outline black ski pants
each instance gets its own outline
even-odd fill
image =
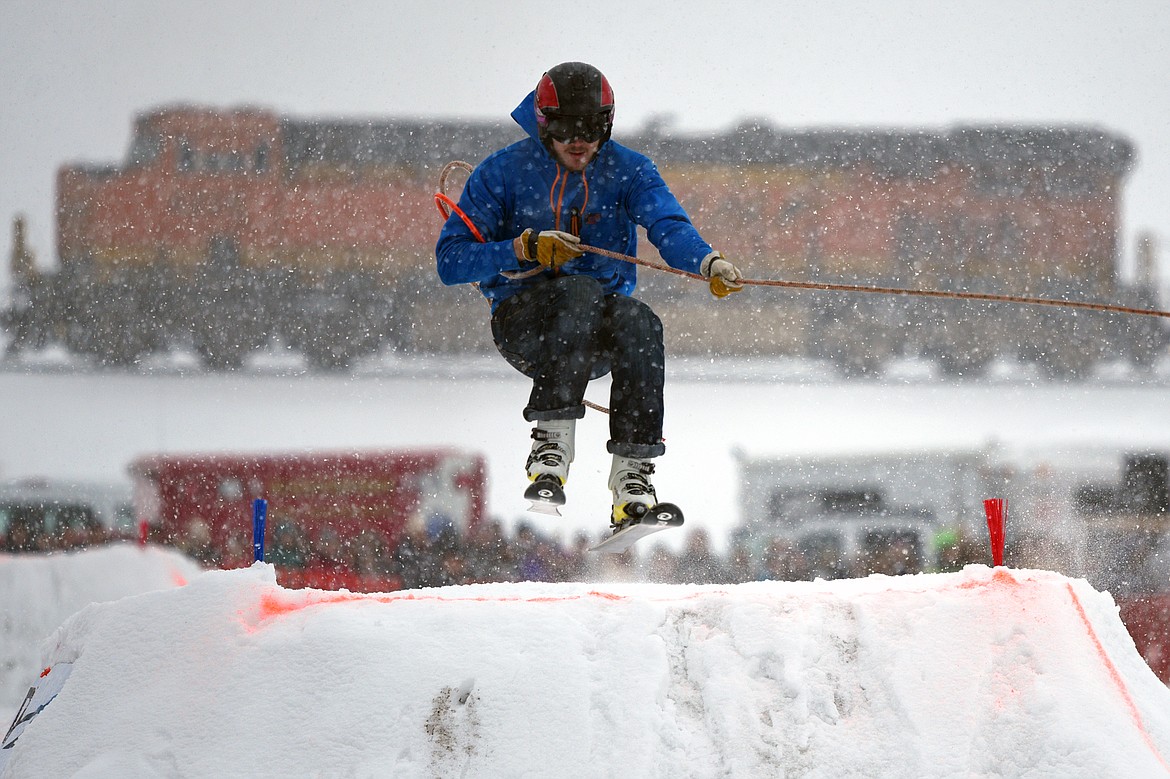
[[[589,381],[612,372],[609,452],[628,457],[649,458],[662,455],[664,363],[663,327],[660,320],[647,304],[625,295],[605,293],[597,280],[583,275],[566,275],[544,280],[501,302],[491,319],[495,345],[512,366],[533,379],[533,388],[523,417],[529,421],[582,418],[585,414],[584,394]]]

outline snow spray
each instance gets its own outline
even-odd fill
[[[1006,500],[1001,497],[983,500],[988,527],[994,566],[1004,565],[1005,524],[1006,516]]]
[[[267,501],[264,499],[254,499],[253,508],[253,537],[254,561],[263,563],[265,554],[264,549],[265,531],[267,511]]]

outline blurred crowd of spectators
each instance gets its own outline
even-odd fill
[[[498,521],[486,521],[463,535],[449,526],[412,528],[396,546],[372,530],[347,538],[327,527],[310,540],[293,523],[277,522],[270,529],[265,559],[276,567],[279,582],[286,587],[346,588],[355,591],[379,591],[493,582],[642,581],[666,583],[722,584],[759,580],[788,580],[836,579],[879,573],[894,575],[936,570],[957,570],[967,561],[958,555],[927,563],[919,547],[892,543],[859,560],[846,560],[824,550],[802,549],[781,538],[751,547],[736,543],[719,553],[703,528],[685,529],[644,541],[622,555],[589,553],[588,548],[598,539],[580,533],[566,543],[540,531],[536,525],[522,521],[510,535]],[[9,518],[0,551],[46,553],[80,548],[124,539],[91,522],[61,523],[56,532],[36,531],[18,516]],[[216,542],[208,524],[195,521],[180,538],[150,538],[151,542],[173,546],[210,568],[247,567],[254,560],[250,539],[240,536]]]
[[[687,527],[645,540],[624,555],[598,554],[587,551],[601,536],[577,535],[565,542],[541,531],[540,525],[522,520],[510,534],[499,521],[485,521],[464,535],[447,526],[411,529],[397,546],[370,529],[348,539],[327,526],[310,539],[292,523],[279,521],[270,527],[265,560],[275,565],[279,582],[286,587],[308,587],[366,592],[494,582],[640,581],[666,583],[721,584],[761,580],[792,581],[862,577],[874,573],[893,575],[959,570],[968,563],[991,563],[985,539],[966,544],[956,537],[935,537],[933,541],[897,534],[884,536],[872,547],[850,558],[832,547],[793,543],[787,539],[753,540],[750,545],[733,541],[720,552],[703,528]],[[106,529],[89,514],[58,510],[50,526],[39,513],[8,510],[0,516],[0,553],[52,553],[138,539]],[[1093,565],[1082,574],[1095,586],[1119,595],[1166,590],[1165,560],[1170,554],[1170,534],[1132,533],[1106,543],[1112,565]],[[217,541],[208,523],[195,521],[180,538],[149,537],[148,542],[174,547],[210,568],[236,568],[250,566],[254,557],[251,539],[242,534]],[[1052,539],[1015,538],[1009,563],[1016,567],[1063,570],[1073,554]]]
[[[327,528],[309,542],[292,523],[278,522],[271,528],[265,559],[276,567],[280,583],[288,587],[346,588],[355,591],[406,589],[478,583],[529,581],[545,582],[638,580],[665,583],[719,584],[759,580],[789,580],[836,579],[878,573],[894,575],[941,569],[937,563],[926,563],[921,548],[892,544],[877,554],[846,562],[833,555],[809,553],[782,539],[752,548],[735,543],[720,553],[702,528],[681,530],[682,549],[672,550],[668,534],[642,542],[634,549],[620,555],[589,553],[588,548],[599,539],[580,533],[566,543],[540,531],[536,525],[522,521],[510,535],[498,521],[485,521],[464,535],[449,527],[411,529],[395,547],[370,530],[348,539]],[[252,550],[240,539],[225,551],[214,550],[209,536],[197,527],[175,545],[210,567],[235,567],[248,564]],[[942,561],[942,569],[957,570],[965,562],[957,556]]]

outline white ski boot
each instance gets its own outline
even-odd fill
[[[538,421],[532,432],[533,444],[526,466],[527,474],[532,483],[525,492],[525,498],[530,501],[529,511],[560,516],[559,507],[566,501],[563,487],[567,480],[569,467],[574,458],[575,419]]]
[[[649,480],[654,471],[654,465],[647,460],[614,455],[608,485],[613,493],[613,508],[611,516],[612,534],[590,549],[597,552],[622,553],[639,539],[668,528],[682,526],[684,519],[681,509],[675,504],[658,502],[655,490]]]
[[[613,494],[613,508],[611,516],[611,524],[616,530],[631,521],[638,522],[657,504],[656,492],[649,479],[654,471],[654,465],[647,460],[614,455],[608,485]]]

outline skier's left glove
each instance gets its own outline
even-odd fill
[[[718,298],[723,298],[731,294],[742,290],[743,276],[737,267],[729,261],[718,251],[714,251],[705,257],[701,263],[700,270],[701,275],[708,280],[711,293]]]
[[[542,266],[555,270],[568,261],[581,256],[584,252],[579,248],[580,240],[577,236],[563,231],[549,230],[537,233],[529,227],[515,240],[514,247],[518,258],[527,261],[538,261]]]

